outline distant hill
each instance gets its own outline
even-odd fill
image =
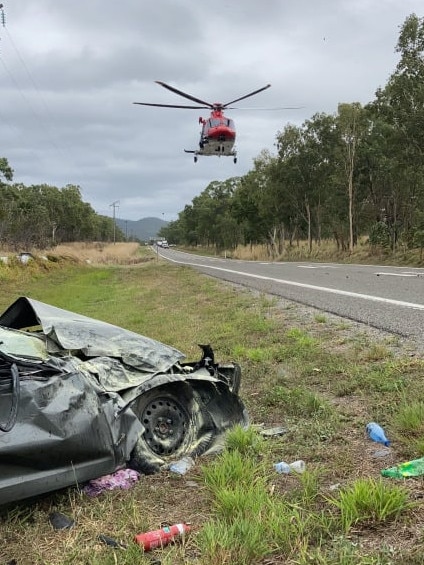
[[[151,238],[156,238],[161,228],[169,224],[165,221],[158,218],[148,217],[136,221],[132,220],[119,219],[115,219],[117,227],[123,232],[128,239],[135,238],[144,241],[148,240]]]

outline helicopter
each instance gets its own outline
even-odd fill
[[[199,149],[195,150],[183,150],[194,155],[194,162],[197,162],[199,156],[228,156],[233,157],[234,163],[237,163],[237,153],[234,147],[236,136],[235,124],[233,120],[224,116],[224,110],[229,109],[236,109],[230,105],[255,95],[269,88],[272,84],[268,84],[261,88],[224,104],[220,103],[210,103],[195,97],[163,82],[159,81],[154,81],[159,85],[199,105],[180,105],[138,102],[134,102],[134,104],[148,106],[174,108],[195,109],[202,109],[206,108],[212,110],[209,118],[199,117],[199,122],[202,126],[200,136]]]

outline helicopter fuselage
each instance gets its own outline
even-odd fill
[[[201,135],[199,143],[199,147],[205,151],[205,154],[216,154],[217,151],[228,155],[232,155],[232,149],[235,142],[236,135],[235,126],[233,120],[224,116],[222,110],[214,110],[208,119],[203,118],[199,118],[199,121],[202,125]]]
[[[234,149],[234,145],[236,136],[234,121],[224,115],[222,110],[213,110],[209,118],[200,117],[199,122],[202,126],[199,143],[199,149],[195,151],[191,151],[195,154],[195,160],[197,155],[206,156],[231,156],[235,158],[237,153]]]

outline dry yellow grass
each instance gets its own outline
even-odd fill
[[[390,249],[374,248],[369,245],[367,238],[361,237],[353,251],[338,249],[334,240],[322,240],[320,244],[314,243],[310,252],[307,241],[295,241],[291,246],[287,241],[279,254],[273,254],[269,246],[263,245],[238,245],[235,249],[216,252],[215,248],[210,247],[202,250],[207,254],[213,253],[224,257],[243,260],[264,261],[297,261],[330,262],[368,264],[388,264],[393,265],[423,267],[424,263],[420,249],[410,249],[399,244],[397,251],[393,253]],[[197,253],[202,249],[198,247],[192,249],[186,248]]]
[[[124,242],[108,243],[96,242],[90,243],[76,242],[59,245],[47,253],[50,255],[72,257],[76,259],[96,264],[100,264],[138,262],[140,261],[140,245],[136,242]]]

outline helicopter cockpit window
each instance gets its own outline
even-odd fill
[[[232,129],[234,129],[234,120],[227,120],[227,126]]]
[[[216,118],[209,119],[210,127],[217,127],[221,125],[221,120]]]

